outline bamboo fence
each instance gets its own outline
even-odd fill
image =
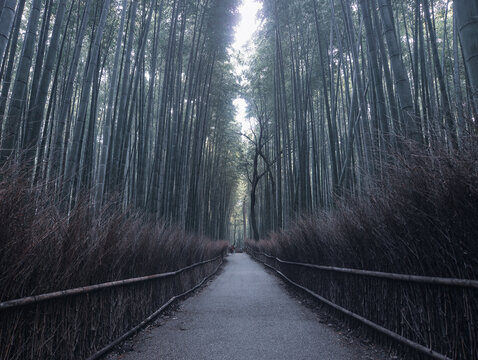
[[[222,255],[212,259],[196,263],[181,269],[171,272],[105,283],[11,300],[0,303],[0,359],[6,360],[35,359],[97,359],[116,345],[143,327],[176,299],[193,291],[201,285],[220,268],[223,260]]]
[[[478,280],[431,277],[324,266],[288,261],[248,248],[248,253],[260,262],[274,270],[289,283],[303,290],[335,310],[356,322],[363,324],[391,340],[413,350],[414,356],[438,359],[478,359]]]

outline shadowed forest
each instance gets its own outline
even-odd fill
[[[233,46],[241,17],[241,0],[0,0],[0,359],[88,358],[134,327],[170,299],[184,293],[217,270],[228,248],[232,245],[267,263],[306,288],[447,359],[475,359],[478,355],[478,284],[478,1],[469,0],[258,0],[257,29],[244,47]],[[330,267],[466,281],[465,287],[408,284],[319,274],[281,264],[279,260]],[[34,296],[111,282],[119,284],[57,300],[57,294],[38,304]],[[119,281],[167,273],[174,277],[161,284],[145,281],[123,288]],[[390,342],[370,330],[371,337],[389,347]],[[399,347],[405,358],[424,357]],[[104,309],[91,319],[90,309]],[[353,327],[362,326],[342,318]]]

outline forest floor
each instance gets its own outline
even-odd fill
[[[372,360],[389,358],[384,352],[362,341],[356,336],[348,335],[332,321],[324,321],[323,315],[308,306],[304,305],[304,299],[291,293],[279,279],[266,271],[246,254],[235,254],[228,257],[224,269],[220,275],[205,288],[179,305],[175,310],[162,316],[151,326],[140,333],[122,347],[122,351],[109,356],[109,360],[190,359],[276,359]]]

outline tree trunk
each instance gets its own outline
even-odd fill
[[[50,152],[50,160],[51,164],[50,171],[50,175],[54,177],[58,175],[62,168],[63,164],[63,157],[64,149],[63,149],[65,125],[66,125],[74,88],[74,83],[80,58],[81,49],[88,21],[92,0],[87,0],[83,13],[82,19],[76,36],[73,55],[71,64],[68,70],[68,74],[66,80],[66,85],[60,101],[59,113],[57,116],[57,121],[55,131],[53,134],[52,144],[52,148]]]
[[[414,113],[414,109],[410,84],[401,56],[400,47],[394,25],[393,15],[390,0],[378,0],[383,26],[384,34],[388,46],[389,54],[398,95],[400,102],[400,106],[404,120],[408,135],[411,139],[419,143],[422,143],[422,138],[419,127],[419,119],[415,119]]]
[[[1,62],[6,51],[7,45],[15,15],[15,10],[16,0],[6,0],[3,10],[0,8],[1,15],[0,16],[0,62]]]
[[[81,141],[81,134],[83,133],[85,124],[92,81],[93,81],[93,75],[97,65],[98,55],[102,37],[110,4],[110,0],[105,0],[103,5],[97,30],[94,39],[87,69],[87,73],[84,79],[83,90],[81,96],[77,118],[72,136],[71,147],[68,153],[67,158],[64,180],[65,182],[63,191],[65,195],[71,190],[73,177],[77,167],[82,144]]]
[[[435,66],[436,75],[439,85],[442,100],[442,104],[445,120],[448,127],[451,147],[455,150],[457,147],[458,139],[454,120],[451,113],[450,105],[445,82],[442,69],[439,58],[436,39],[436,35],[435,30],[432,23],[428,1],[429,0],[423,0],[423,2],[425,17],[429,32],[433,58]]]
[[[476,110],[478,107],[478,26],[478,2],[474,0],[454,0],[455,12],[460,39],[465,60],[465,63],[470,81],[472,95]]]
[[[12,77],[15,58],[17,45],[21,23],[25,2],[25,0],[21,0],[18,4],[13,33],[11,37],[10,50],[9,58],[2,86],[0,97],[0,138],[2,135],[2,126],[5,118],[5,114],[7,102],[7,98],[9,91]]]
[[[460,139],[462,134],[465,132],[465,117],[463,107],[463,99],[461,83],[460,78],[460,58],[458,48],[458,31],[456,21],[456,17],[454,17],[453,22],[453,74],[455,97],[456,95],[455,105],[457,110],[458,138]],[[452,5],[456,7],[455,3]]]
[[[38,88],[38,94],[34,103],[35,104],[30,104],[30,110],[28,114],[25,141],[25,148],[30,148],[36,145],[39,135],[40,128],[49,88],[51,77],[55,63],[61,31],[61,28],[63,21],[66,8],[66,0],[60,0],[58,6],[49,46],[47,53],[45,64]]]
[[[385,98],[383,90],[382,75],[378,63],[378,59],[376,47],[376,40],[371,18],[368,1],[364,0],[360,0],[360,6],[362,10],[362,15],[366,32],[368,50],[369,54],[369,60],[371,65],[373,77],[374,86],[373,86],[377,96],[377,107],[378,111],[377,116],[381,124],[382,135],[386,144],[385,143],[385,148],[389,148],[390,144],[390,138],[387,113],[386,109]]]
[[[39,21],[40,13],[41,0],[33,0],[24,41],[21,55],[12,92],[8,114],[5,120],[4,129],[2,135],[2,155],[0,158],[0,163],[6,160],[15,150],[18,144],[19,134],[22,118],[22,111],[24,107],[28,80],[29,75],[32,62],[37,30]]]
[[[114,97],[116,95],[118,83],[118,67],[121,50],[123,30],[125,21],[127,6],[127,0],[123,0],[122,5],[122,12],[116,40],[116,46],[113,69],[108,97],[108,103],[102,133],[102,140],[98,172],[98,177],[95,195],[95,207],[96,211],[102,206],[105,187],[106,168],[109,148],[110,147]]]

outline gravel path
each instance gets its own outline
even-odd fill
[[[132,351],[119,355],[115,355],[109,358],[125,360],[155,360],[160,359],[183,360],[210,360],[261,359],[286,360],[296,359],[355,360],[368,358],[360,347],[354,344],[349,344],[345,338],[317,320],[317,316],[310,310],[291,297],[280,284],[279,279],[266,272],[263,267],[255,262],[247,254],[236,254],[228,257],[223,272],[197,296],[190,297],[172,317],[157,327],[153,327],[141,333],[135,338]]]

